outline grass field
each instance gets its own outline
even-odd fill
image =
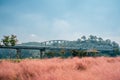
[[[61,59],[61,58],[43,59],[42,60],[38,59],[26,59],[17,61],[15,60],[0,60],[0,80],[120,80],[120,57],[111,58],[109,57],[98,57],[94,58],[90,57],[80,58],[74,57],[76,58]]]

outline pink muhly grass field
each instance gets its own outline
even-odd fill
[[[39,60],[41,59],[30,59],[32,60],[26,59],[19,62],[8,61],[4,60],[0,61],[0,80],[120,80],[120,57],[111,58],[107,57],[98,57],[94,58],[90,57],[80,58],[75,57],[75,58],[62,59],[60,58],[45,59]]]

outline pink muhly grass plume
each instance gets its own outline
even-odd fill
[[[44,59],[41,60],[37,59],[32,60],[26,59],[19,62],[5,61],[5,60],[0,62],[0,80],[120,80],[120,57],[111,58],[107,57],[95,57],[97,58],[87,57],[82,58],[74,57],[76,58],[72,58],[64,59],[60,58]]]

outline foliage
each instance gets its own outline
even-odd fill
[[[97,56],[96,53],[97,52],[89,52],[89,53],[85,50],[72,50],[72,52],[71,52],[73,57],[77,57],[76,56],[80,57],[84,57],[93,56],[91,57]]]
[[[10,44],[10,36],[4,36],[4,40],[3,38],[2,41],[5,46],[9,46]]]
[[[65,58],[65,49],[62,49],[60,52],[61,57],[64,58]]]
[[[48,58],[51,58],[55,56],[55,52],[50,52],[52,51],[48,52],[45,53]]]
[[[3,40],[2,38],[2,43],[3,41],[4,46],[15,46],[17,42],[18,42],[17,37],[16,35],[13,35],[9,36],[4,36]]]
[[[11,46],[15,46],[17,42],[18,42],[17,37],[16,35],[11,35],[10,40],[10,42]]]

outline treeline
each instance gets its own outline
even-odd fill
[[[112,41],[109,39],[104,40],[103,38],[91,35],[87,38],[86,36],[82,36],[80,39],[79,37],[77,41],[74,41],[79,43],[82,42],[89,43],[93,43],[97,45],[98,44],[103,45],[107,45],[115,47],[119,47],[119,44],[114,41]]]
[[[77,39],[78,40],[71,41],[67,44],[64,46],[70,47],[75,46],[73,47],[78,47],[82,49],[98,49],[96,50],[103,49],[111,49],[115,48],[119,49],[119,44],[114,41],[112,41],[109,39],[104,40],[103,38],[91,35],[89,37],[83,36]]]

